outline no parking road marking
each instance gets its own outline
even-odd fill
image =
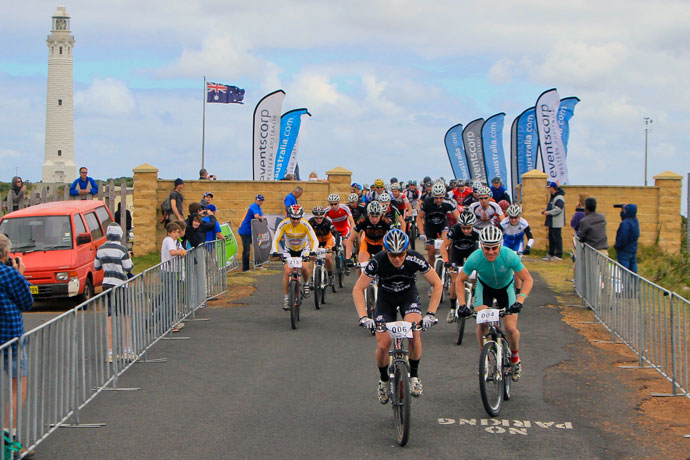
[[[572,430],[573,426],[571,422],[563,422],[559,423],[551,421],[547,422],[523,420],[493,419],[467,419],[461,418],[457,419],[449,418],[438,418],[438,425],[449,425],[468,426],[483,427],[482,429],[488,433],[497,434],[507,433],[513,435],[528,435],[528,429],[535,428],[542,430]]]

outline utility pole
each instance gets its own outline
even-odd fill
[[[648,175],[647,174],[647,170],[648,148],[648,138],[649,126],[653,123],[652,119],[648,117],[644,117],[645,127],[645,136],[644,171],[644,186],[648,186],[647,179]]]

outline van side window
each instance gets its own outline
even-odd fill
[[[103,229],[106,230],[108,226],[112,221],[112,220],[105,207],[103,206],[99,206],[101,207],[96,208],[96,213]]]
[[[100,226],[97,218],[96,217],[95,213],[91,212],[85,215],[86,221],[87,224],[92,237],[92,240],[95,241],[103,237],[103,231]]]
[[[76,214],[74,217],[74,219],[75,237],[81,234],[86,233],[86,229],[82,219],[80,215]]]

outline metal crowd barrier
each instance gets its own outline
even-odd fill
[[[634,368],[653,368],[671,382],[671,393],[653,394],[657,396],[688,396],[690,367],[688,359],[690,302],[677,294],[661,287],[630,271],[590,246],[578,242],[576,247],[575,268],[575,287],[584,304],[594,311],[595,318],[609,330],[612,343],[624,342],[638,357],[638,365]]]
[[[29,452],[60,426],[80,426],[80,411],[102,391],[118,389],[118,377],[137,361],[146,361],[146,353],[157,341],[170,333],[175,325],[189,318],[210,299],[227,292],[227,272],[237,265],[237,258],[226,260],[224,242],[210,242],[189,251],[186,255],[148,269],[121,285],[100,294],[23,335],[0,346],[0,412],[3,416],[3,426],[8,439],[19,442]],[[0,441],[0,459],[21,458],[25,453],[6,452],[9,448],[4,435]]]

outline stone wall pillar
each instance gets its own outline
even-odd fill
[[[351,178],[352,172],[342,167],[336,167],[326,172],[328,178],[329,188],[329,194],[336,193],[340,196],[341,204],[347,204],[348,200],[348,196],[351,190]]]
[[[522,201],[523,217],[529,222],[535,241],[534,248],[544,250],[548,248],[548,230],[544,225],[545,217],[541,213],[546,207],[550,198],[550,195],[546,186],[548,176],[546,173],[536,170],[532,170],[522,175],[521,191]]]
[[[658,214],[658,246],[665,252],[673,254],[677,254],[680,250],[681,242],[681,210],[682,188],[682,176],[672,172],[668,171],[654,176],[655,184],[659,189],[657,212]]]
[[[134,241],[133,250],[136,255],[142,255],[158,251],[156,236],[157,222],[156,208],[160,203],[156,201],[156,194],[158,187],[158,169],[145,163],[133,169],[134,189],[133,203],[135,211],[132,216],[134,229]]]

